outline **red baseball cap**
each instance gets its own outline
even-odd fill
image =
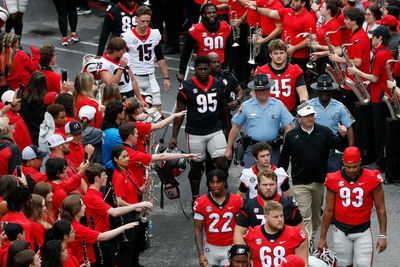
[[[392,27],[397,25],[397,19],[392,15],[385,15],[381,20],[381,25],[385,25],[389,27]]]
[[[304,267],[305,265],[305,261],[300,256],[295,254],[290,254],[292,255],[288,255],[283,261],[280,266],[283,267]]]
[[[354,163],[358,163],[361,161],[361,157],[360,152],[358,148],[353,146],[352,146],[345,148],[343,155],[343,159],[344,163],[348,163],[350,164]]]
[[[57,92],[51,91],[52,92],[48,92],[45,94],[43,102],[45,106],[47,106],[54,103],[55,99],[57,98],[59,94]]]

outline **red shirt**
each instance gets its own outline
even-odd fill
[[[139,186],[132,173],[129,169],[126,172],[115,170],[114,171],[112,179],[112,182],[114,186],[116,197],[120,197],[126,202],[130,204],[140,203],[139,202]]]
[[[22,172],[23,172],[25,176],[29,175],[35,182],[36,183],[43,182],[47,182],[47,178],[46,174],[42,173],[38,170],[34,168],[29,166],[21,165]]]
[[[341,31],[341,35],[342,43],[349,43],[352,35],[352,31],[346,27]],[[344,22],[345,18],[344,14],[346,10],[350,8],[355,8],[350,6],[345,6],[345,7],[343,10],[342,14],[339,15],[337,19],[338,22],[340,26],[346,26]]]
[[[129,156],[128,169],[131,171],[137,182],[139,187],[140,187],[145,184],[145,180],[144,178],[145,174],[145,170],[144,166],[148,166],[151,162],[152,156],[151,154],[147,154],[139,151],[136,151],[128,145],[124,144],[124,146],[127,151]]]
[[[109,216],[107,213],[112,207],[106,203],[103,199],[103,195],[100,191],[90,188],[89,188],[84,196],[83,201],[86,207],[86,211],[87,221],[92,229],[92,223],[90,217],[92,215],[94,222],[94,229],[100,232],[105,232],[110,230]]]
[[[30,221],[32,226],[33,241],[34,241],[33,247],[36,248],[37,246],[42,247],[43,247],[44,243],[44,237],[46,229],[45,228],[42,224],[39,223],[34,221]]]
[[[241,197],[227,192],[225,201],[220,205],[213,199],[210,193],[198,197],[194,203],[193,209],[194,213],[194,220],[203,221],[206,235],[207,243],[217,246],[230,246],[233,242],[233,231],[235,227],[236,217],[243,203]]]
[[[231,8],[232,11],[236,11],[237,13],[238,18],[240,18],[245,14],[248,9],[243,6],[238,2],[240,1],[234,0],[229,0],[228,3],[228,4]]]
[[[140,151],[144,153],[146,151],[145,144],[144,144],[146,139],[148,138],[151,132],[151,124],[149,123],[145,123],[141,122],[131,121],[136,127],[138,131],[138,136],[136,145],[137,151]]]
[[[326,32],[338,30],[340,26],[336,18],[332,18],[331,20],[326,23],[325,21],[321,26],[316,32],[316,36],[317,42],[321,45],[328,45],[325,41],[325,34]],[[333,46],[337,47],[341,45],[342,43],[342,39],[341,31],[337,32],[328,36],[329,40]]]
[[[370,40],[368,37],[367,33],[360,27],[359,29],[355,31],[351,37],[350,42],[351,43],[357,40],[361,40],[358,43],[351,46],[347,48],[348,54],[350,59],[360,58],[362,62],[358,69],[366,73],[370,73]]]
[[[95,116],[93,120],[92,126],[96,128],[100,128],[102,121],[103,118],[101,112],[99,112],[98,107],[99,106],[97,102],[93,99],[85,97],[81,95],[78,95],[77,99],[76,108],[76,113],[74,114],[78,115],[81,108],[82,107],[86,105],[88,105],[94,107],[96,110]]]
[[[275,267],[282,263],[284,258],[289,255],[295,254],[295,251],[306,238],[304,232],[298,227],[285,225],[283,230],[275,240],[270,240],[267,236],[264,225],[257,225],[254,229],[250,227],[244,237],[245,241],[249,247],[251,252],[251,259],[253,263],[253,267],[261,267],[266,266]]]
[[[198,45],[198,56],[207,56],[211,52],[215,52],[219,55],[221,59],[221,63],[223,63],[225,58],[224,51],[227,44],[226,43],[231,31],[231,26],[227,22],[223,21],[219,21],[220,25],[218,30],[214,33],[210,33],[204,26],[203,23],[196,24],[189,29],[189,33],[196,41]]]
[[[74,255],[81,264],[84,260],[83,253],[82,241],[85,240],[87,248],[87,253],[90,263],[94,263],[96,262],[93,245],[97,240],[100,232],[91,229],[85,226],[74,220],[71,224],[75,232],[75,240],[67,245],[71,251],[72,255]]]
[[[290,111],[294,110],[296,106],[296,83],[298,79],[303,73],[300,67],[296,64],[291,64],[289,63],[284,71],[281,75],[277,75],[276,73],[272,71],[269,64],[256,68],[256,73],[261,73],[268,74],[270,78],[275,81],[274,85],[270,90],[270,96],[282,101],[288,109]]]
[[[5,240],[3,243],[2,247],[0,249],[0,266],[5,267],[7,266],[7,262],[9,249],[11,244],[10,243],[8,240]]]
[[[47,91],[48,92],[56,92],[59,94],[61,90],[61,75],[57,73],[56,73],[49,67],[45,67],[47,68],[41,68],[39,71],[44,73],[46,77]]]
[[[67,259],[65,263],[64,262],[64,267],[80,267],[80,265],[76,257],[72,254],[71,250],[67,247],[66,249],[67,253]]]
[[[303,32],[310,32],[310,27],[313,34],[315,32],[316,26],[316,22],[312,15],[304,8],[300,13],[296,14],[292,8],[283,8],[278,10],[278,13],[283,23],[282,36],[282,40],[285,41],[286,37],[290,36],[292,45],[295,45],[303,41],[306,38],[296,38],[296,35]],[[303,48],[295,51],[292,56],[294,58],[309,58],[309,49],[307,46]]]
[[[5,113],[5,114],[9,119],[9,123],[10,125],[14,125],[15,129],[13,133],[13,138],[20,151],[23,151],[24,148],[30,145],[32,145],[32,142],[30,134],[27,126],[21,115],[10,110]]]
[[[362,172],[358,179],[353,182],[350,182],[344,178],[342,173],[339,171],[332,173],[328,173],[325,183],[326,187],[331,191],[335,193],[335,221],[349,225],[360,225],[368,222],[371,217],[371,211],[373,207],[373,197],[372,193],[377,187],[381,185],[383,181],[379,171],[375,170],[362,169]]]
[[[390,96],[391,96],[391,93],[387,86],[388,75],[386,69],[386,61],[392,59],[392,55],[390,51],[387,47],[381,46],[373,50],[375,50],[372,63],[372,67],[371,74],[378,76],[378,81],[375,83],[370,82],[370,94],[372,103],[378,103],[382,102],[381,98],[383,93],[384,92]]]
[[[20,212],[12,212],[10,211],[2,217],[0,221],[2,222],[6,222],[13,223],[21,225],[24,230],[25,236],[25,241],[29,244],[31,249],[33,250],[34,248],[34,241],[32,229],[32,225],[30,220],[28,220],[24,214]]]
[[[69,144],[70,154],[66,155],[65,158],[68,161],[76,168],[80,167],[79,166],[83,161],[85,152],[83,144],[79,143],[77,144],[70,142]]]
[[[270,34],[275,28],[275,24],[278,23],[282,23],[282,20],[277,20],[270,18],[266,16],[260,16],[260,25],[262,29],[262,34],[266,36]],[[271,9],[272,10],[278,10],[284,8],[283,4],[278,0],[274,0],[271,4],[268,4],[269,0],[257,0],[256,3],[258,7],[267,8]]]
[[[77,174],[63,180],[58,184],[51,181],[47,182],[52,186],[53,190],[53,198],[52,202],[54,211],[55,211],[60,208],[63,201],[69,193],[77,189],[78,189],[81,184],[81,175]]]

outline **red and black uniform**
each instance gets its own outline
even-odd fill
[[[206,235],[206,243],[216,246],[231,246],[233,243],[233,232],[236,220],[236,216],[242,206],[242,199],[237,195],[232,194],[228,192],[223,203],[219,205],[212,197],[210,192],[196,199],[193,206],[194,216],[194,220],[199,220],[204,222],[204,227]]]
[[[370,170],[362,168],[360,173],[354,180],[347,176],[344,170],[342,170],[332,173],[328,173],[325,183],[326,187],[335,194],[334,226],[346,233],[352,233],[363,232],[370,227],[371,211],[373,207],[373,191],[383,183],[383,180],[378,170]]]
[[[186,133],[194,135],[206,135],[217,132],[222,129],[222,123],[220,117],[220,106],[224,101],[224,89],[221,83],[219,82],[211,76],[209,76],[209,81],[207,85],[202,85],[195,76],[191,79],[183,82],[183,87],[178,93],[177,100],[182,103],[187,107],[187,112]]]
[[[293,112],[296,106],[296,87],[305,85],[305,81],[302,69],[296,64],[287,64],[283,69],[279,70],[274,69],[270,63],[256,68],[256,73],[260,73],[267,74],[271,79],[275,81],[274,85],[270,90],[270,96],[280,100],[283,102],[290,112]]]
[[[186,37],[181,56],[180,61],[179,73],[184,74],[193,48],[197,44],[198,46],[197,55],[202,56],[207,56],[211,52],[216,52],[220,57],[222,64],[225,60],[225,49],[229,44],[228,38],[229,38],[231,31],[231,26],[227,22],[223,21],[216,21],[214,29],[207,28],[207,27],[204,23],[200,23],[196,24],[189,29],[189,33]]]
[[[236,224],[246,228],[264,224],[265,223],[264,210],[264,203],[262,198],[258,195],[257,197],[250,199],[246,199],[242,208],[238,214]],[[296,226],[302,222],[302,217],[298,209],[298,206],[293,197],[287,197],[277,194],[273,200],[278,201],[283,207],[284,217],[286,225]]]
[[[21,152],[17,146],[11,138],[3,135],[4,136],[0,136],[0,176],[13,173],[16,167],[16,165],[21,165],[22,161],[22,157]]]
[[[264,225],[259,225],[254,228],[250,228],[244,237],[245,242],[249,246],[251,253],[251,260],[254,267],[261,267],[265,266],[276,267],[282,263],[286,256],[294,254],[296,249],[302,244],[306,238],[305,234],[299,227],[293,226],[285,226],[284,229],[274,234],[270,234],[266,232]]]
[[[114,5],[109,5],[106,10],[106,16],[105,14],[102,30],[99,38],[99,42],[97,54],[99,56],[103,56],[105,46],[107,42],[109,35],[113,36],[121,36],[122,33],[128,31],[132,29],[132,27],[136,26],[135,16],[137,8],[144,4],[140,1],[136,1],[136,3],[130,11],[123,3],[119,3]]]

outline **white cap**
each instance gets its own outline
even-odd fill
[[[8,91],[4,92],[1,98],[1,101],[4,105],[7,102],[13,102],[13,98],[14,98],[15,91],[11,90],[6,90]]]
[[[2,117],[0,117],[0,132],[4,132],[9,126],[9,118],[4,116]]]
[[[47,153],[40,150],[39,147],[38,147],[34,145],[30,145],[30,146],[25,147],[22,152],[22,159],[25,160],[29,160],[38,158],[43,159],[47,154]]]
[[[79,117],[82,121],[85,118],[89,119],[87,120],[92,120],[94,118],[96,111],[96,110],[93,106],[85,105],[79,111]]]
[[[63,144],[69,142],[73,139],[73,137],[69,137],[65,140],[63,136],[59,134],[53,134],[49,139],[48,141],[50,149],[51,148],[53,148]]]
[[[298,115],[303,117],[306,116],[311,115],[309,114],[314,114],[316,113],[313,107],[309,105],[305,105],[305,106],[298,110],[297,113]]]

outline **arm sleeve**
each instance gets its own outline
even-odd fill
[[[306,85],[304,77],[304,74],[301,74],[297,79],[295,85],[297,87],[301,86]]]
[[[285,192],[289,190],[290,188],[289,179],[287,178],[282,182],[281,187],[282,192]]]
[[[77,189],[78,189],[81,184],[81,176],[78,174],[76,174],[68,178],[62,184],[62,188],[66,191],[64,192],[69,193]]]
[[[40,57],[39,50],[36,48],[32,46],[31,45],[32,58],[27,54],[23,52],[19,55],[21,55],[21,61],[24,68],[30,72],[33,72],[37,70],[39,66],[39,61]]]
[[[180,59],[179,72],[179,73],[184,74],[186,70],[188,62],[189,62],[192,50],[196,43],[195,39],[189,34],[188,34],[185,40],[182,51]]]
[[[239,191],[242,193],[247,193],[249,190],[245,183],[243,182],[241,182],[239,186]]]
[[[111,15],[108,12],[105,16],[102,28],[99,39],[98,49],[97,52],[97,56],[102,56],[104,53],[105,46],[112,29],[113,20]]]
[[[154,53],[155,51],[156,60],[158,61],[164,59],[164,55],[161,47],[161,43],[159,43],[155,48],[155,49]]]

